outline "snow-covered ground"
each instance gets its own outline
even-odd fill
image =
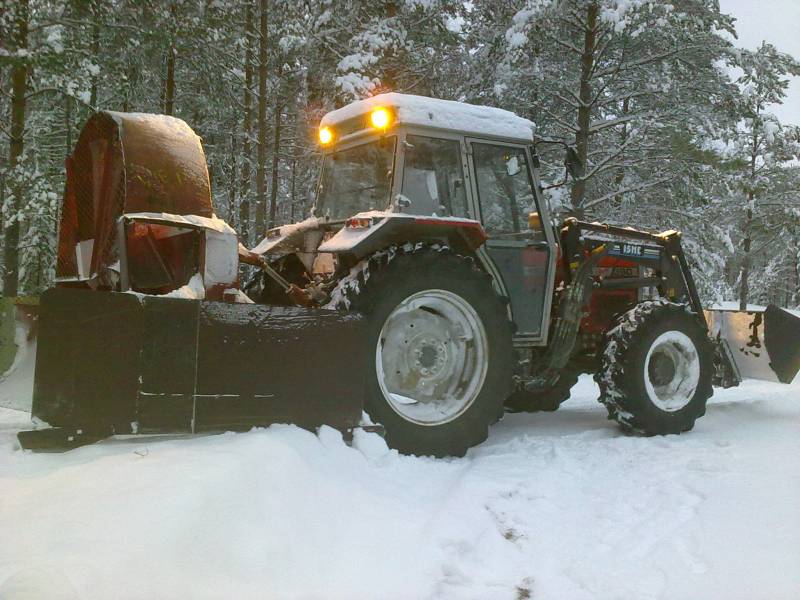
[[[493,428],[489,440],[461,459],[438,460],[396,455],[375,434],[358,434],[352,447],[344,444],[338,432],[324,427],[317,435],[289,426],[188,439],[149,438],[113,440],[61,454],[35,454],[15,449],[15,432],[28,426],[28,413],[0,407],[0,599],[161,599],[254,598],[285,599],[553,599],[557,600],[742,599],[794,600],[800,597],[800,388],[749,382],[737,389],[718,392],[706,415],[688,435],[645,439],[622,435],[596,402],[597,390],[589,378],[583,378],[570,401],[554,414],[511,415]],[[30,395],[23,390],[30,353],[13,376],[0,384],[0,403],[20,407]]]

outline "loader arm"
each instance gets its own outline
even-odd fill
[[[584,231],[606,235],[597,239],[597,243],[608,243],[607,237],[648,242],[658,246],[662,251],[657,257],[638,246],[629,250],[625,246],[624,242],[616,242],[616,247],[609,249],[609,255],[623,257],[628,261],[653,267],[659,274],[652,278],[631,280],[623,282],[600,280],[599,284],[600,288],[617,288],[623,285],[638,287],[652,286],[659,288],[660,295],[672,299],[678,299],[683,295],[692,309],[698,315],[706,329],[708,328],[703,311],[703,307],[681,243],[681,232],[671,230],[657,234],[644,231],[598,223],[591,223],[567,218],[565,225],[567,230],[564,237],[568,246],[573,245],[580,239]],[[567,247],[564,254],[575,253],[577,249]]]

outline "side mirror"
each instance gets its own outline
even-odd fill
[[[564,162],[566,168],[569,174],[575,179],[583,176],[584,172],[584,165],[573,146],[567,146]]]

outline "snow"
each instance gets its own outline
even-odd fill
[[[267,236],[260,241],[254,248],[250,249],[251,252],[261,255],[269,252],[288,237],[296,235],[300,235],[307,231],[318,228],[324,220],[311,216],[300,222],[281,226],[270,230]]]
[[[126,213],[124,216],[131,219],[143,219],[160,222],[166,225],[177,226],[183,225],[215,231],[219,233],[236,235],[236,231],[226,222],[215,215],[210,218],[197,215],[176,215],[167,213],[153,212],[142,212],[138,213]]]
[[[570,400],[556,413],[510,415],[491,429],[489,440],[458,460],[399,456],[375,434],[357,430],[350,447],[335,430],[325,427],[315,434],[290,426],[181,439],[163,436],[119,438],[60,454],[37,454],[16,450],[14,433],[29,426],[29,413],[0,407],[0,598],[149,598],[406,599],[510,599],[529,597],[543,600],[701,598],[790,600],[800,597],[800,387],[747,382],[739,388],[719,391],[693,432],[679,436],[646,438],[623,436],[596,401],[597,389],[589,377],[582,377]],[[19,393],[18,407],[31,394],[13,386],[11,377],[32,365],[33,354],[28,350],[0,386],[0,397]]]
[[[187,284],[177,289],[165,294],[161,295],[161,297],[170,298],[195,299],[203,299],[205,296],[205,287],[203,278],[200,273],[195,273],[191,278]]]
[[[13,363],[7,372],[0,377],[0,407],[25,410],[29,410],[32,399],[32,392],[37,341],[35,337],[28,339],[28,328],[18,322],[15,332],[15,343],[17,347],[17,352]]]
[[[375,232],[389,222],[386,217],[391,216],[391,213],[379,211],[367,211],[355,215],[351,218],[358,219],[370,219],[374,222],[370,227],[362,228],[354,228],[344,227],[329,239],[321,244],[318,249],[321,252],[344,252],[352,248]]]
[[[448,129],[480,135],[510,138],[529,142],[533,140],[534,123],[509,111],[492,107],[475,105],[465,103],[397,93],[385,93],[355,102],[327,114],[322,119],[320,127],[332,127],[370,112],[374,107],[384,107],[393,109],[396,121],[401,124]]]

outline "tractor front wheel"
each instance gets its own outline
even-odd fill
[[[692,429],[697,418],[705,414],[706,403],[713,393],[713,348],[699,317],[683,305],[658,300],[641,303],[623,315],[614,328],[607,333],[601,368],[595,375],[601,393],[599,401],[607,407],[609,418],[618,421],[625,430],[646,435],[676,434]]]

